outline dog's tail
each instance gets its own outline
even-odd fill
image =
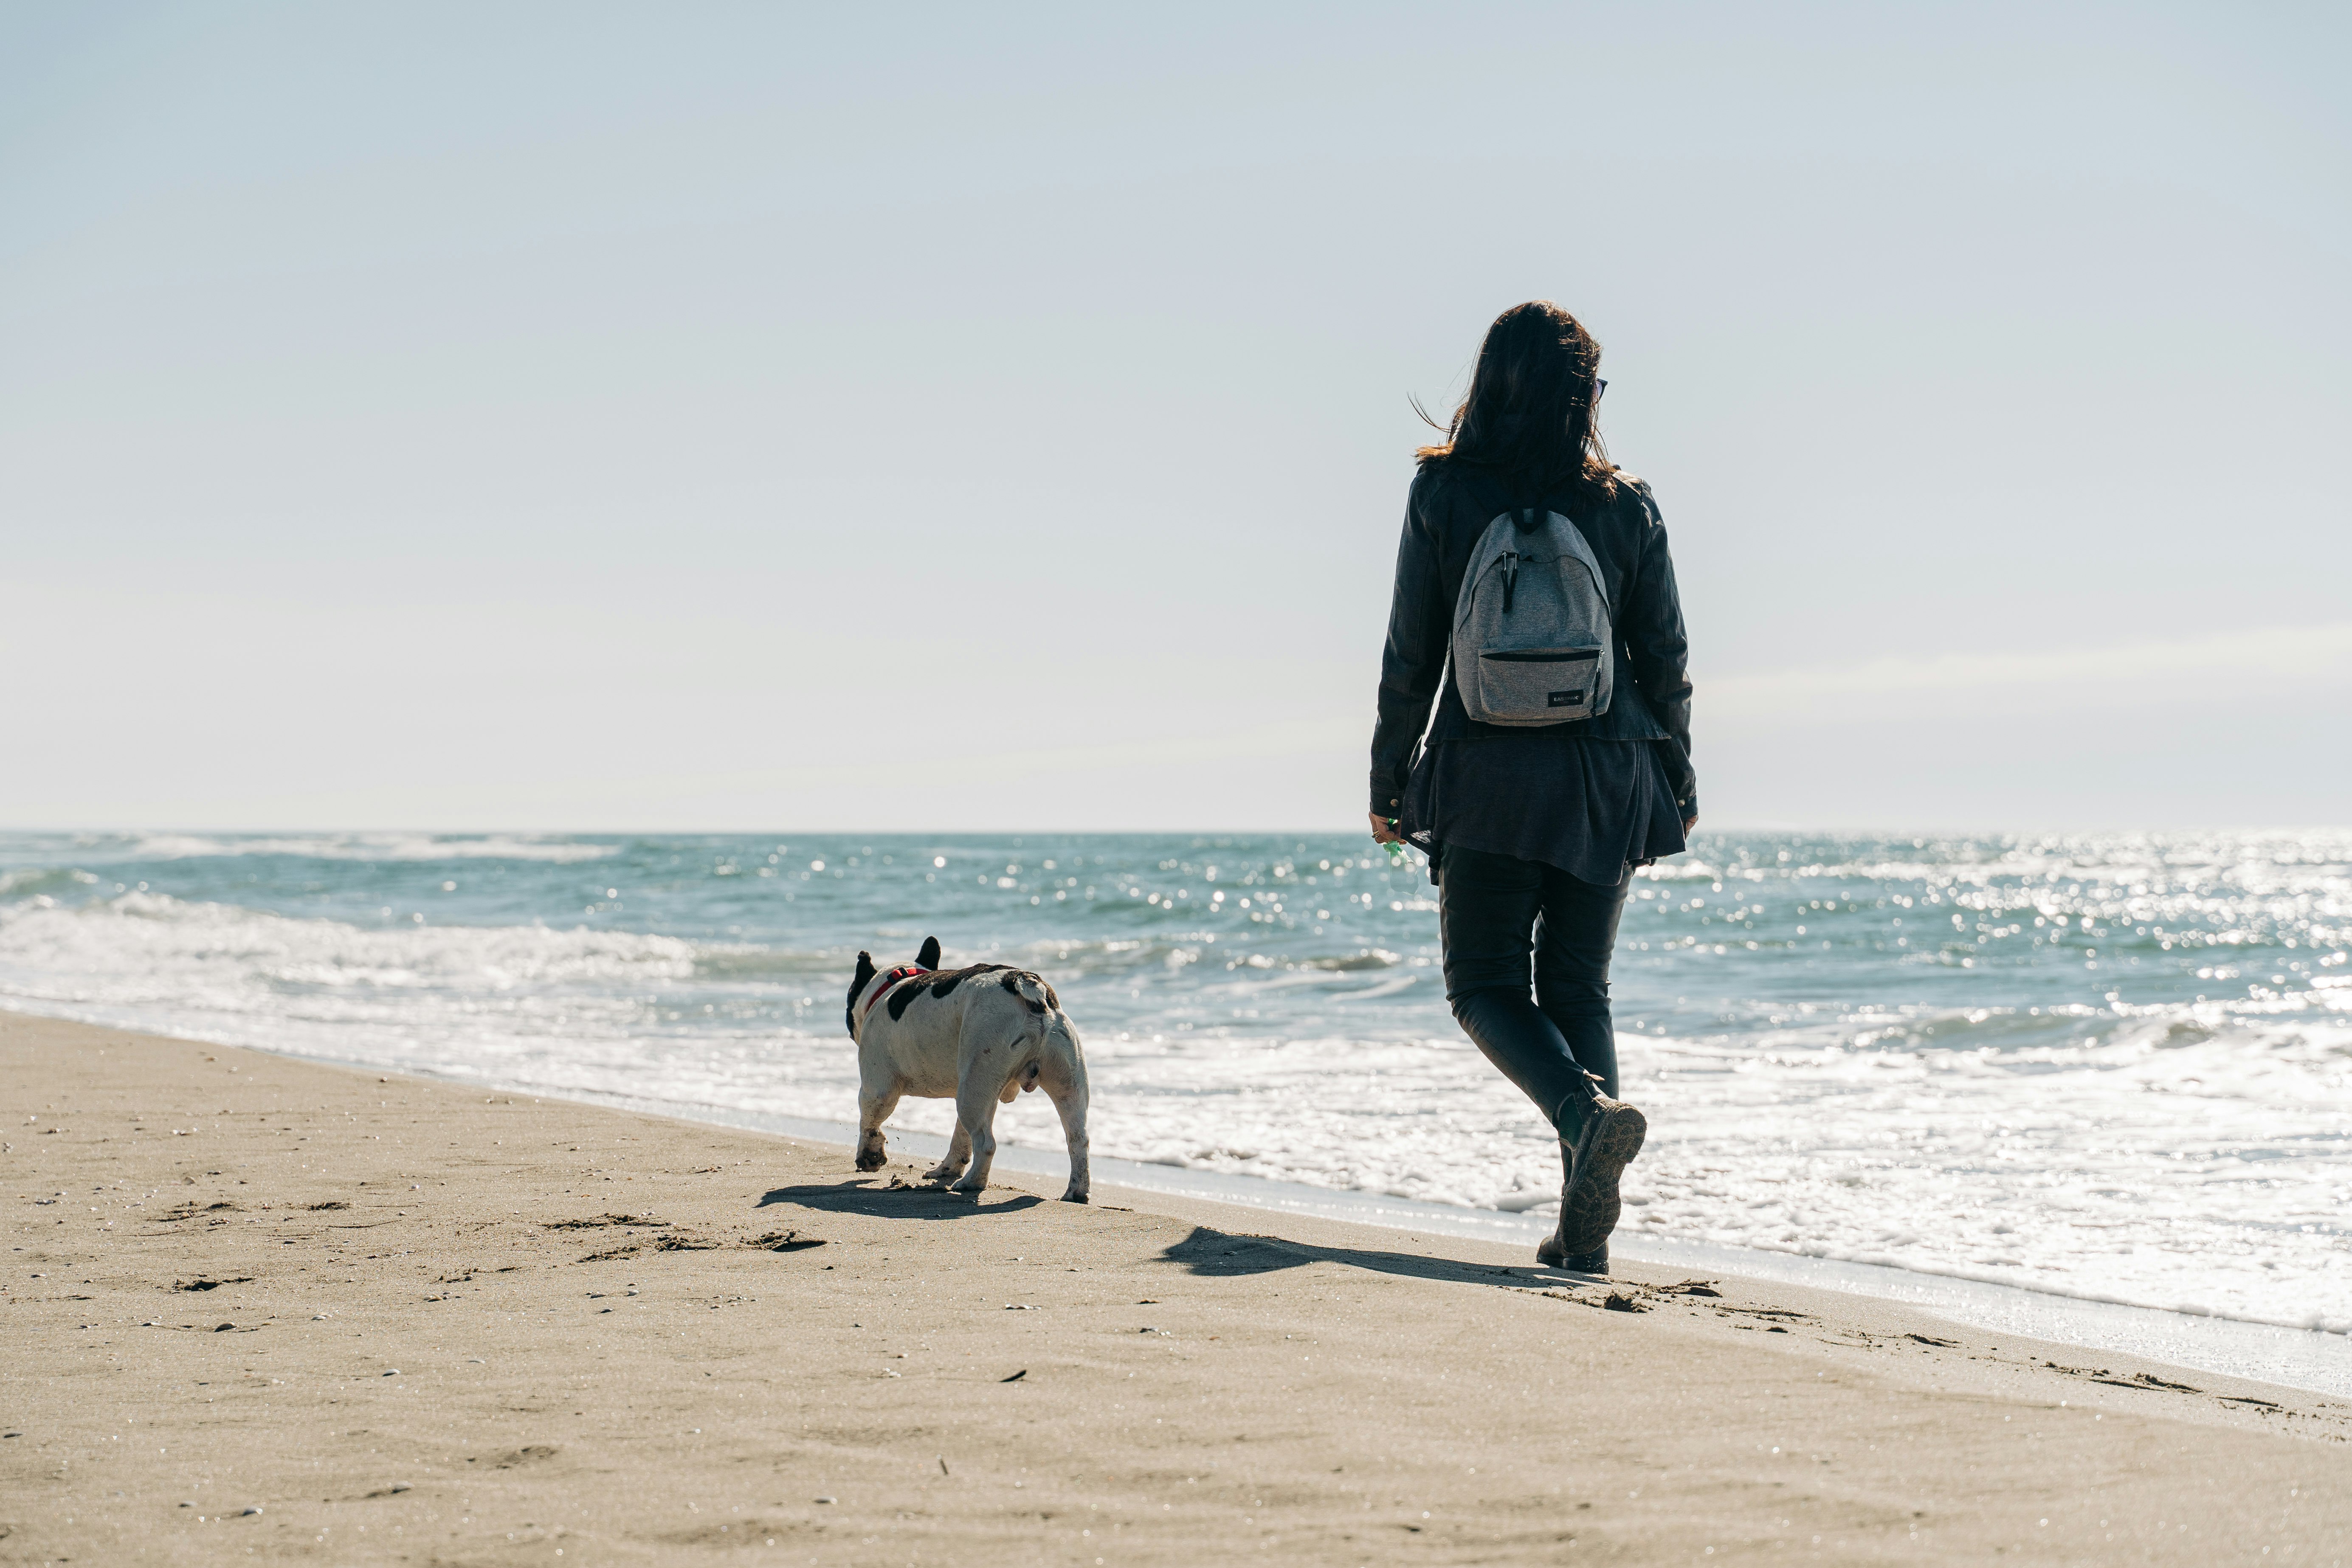
[[[1059,1013],[1058,999],[1052,986],[1033,971],[1006,970],[999,980],[1003,988],[1018,999],[1034,1017],[1050,1022],[1053,1016]]]
[[[1029,1016],[1030,1037],[1041,1047],[1056,1033],[1068,1037],[1067,1019],[1059,1009],[1058,997],[1051,984],[1034,972],[1010,970],[1000,978],[1002,986],[1022,1003]],[[1024,1071],[1006,1086],[1003,1098],[1010,1103],[1016,1092],[1037,1089],[1041,1065],[1034,1058]]]

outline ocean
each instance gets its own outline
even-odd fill
[[[242,836],[0,834],[0,1007],[557,1095],[614,1097],[675,1110],[854,1123],[856,1070],[843,1011],[856,951],[902,963],[937,933],[950,959],[1034,966],[1055,983],[1087,1050],[1097,1154],[1158,1166],[1506,1213],[1542,1215],[1557,1201],[1557,1148],[1531,1110],[1459,1034],[1442,998],[1433,892],[1419,858],[1400,868],[1360,837],[1303,835]],[[1690,853],[1638,873],[1622,931],[1614,984],[1625,1093],[1650,1115],[1650,1143],[1628,1173],[1622,1237],[1652,1237],[1896,1268],[2064,1296],[2348,1334],[2352,1319],[2352,830],[2002,837],[1700,834]],[[1059,1151],[1052,1108],[1033,1095],[1000,1111],[998,1133],[1015,1146]],[[944,1134],[950,1102],[908,1100],[892,1126]]]

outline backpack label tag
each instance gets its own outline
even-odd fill
[[[1549,694],[1549,706],[1554,708],[1580,705],[1584,697],[1584,690],[1580,689],[1553,691]]]

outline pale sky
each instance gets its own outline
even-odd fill
[[[1421,401],[1450,405],[1486,321],[1527,297],[1559,300],[1604,342],[1611,450],[1657,487],[1691,622],[1701,799],[1713,826],[2019,828],[2352,822],[2352,13],[2326,6],[1485,6],[61,5],[6,0],[0,42],[0,827],[839,829],[1342,828],[1360,824],[1377,658]]]

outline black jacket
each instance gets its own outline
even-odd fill
[[[1681,815],[1696,815],[1696,776],[1690,760],[1690,684],[1686,673],[1687,640],[1664,527],[1647,484],[1620,470],[1616,501],[1600,509],[1538,491],[1515,491],[1509,479],[1441,460],[1424,465],[1412,485],[1400,549],[1379,693],[1379,717],[1371,749],[1370,801],[1376,815],[1397,816],[1423,728],[1431,742],[1545,737],[1653,741],[1659,743]],[[1619,674],[1610,710],[1595,718],[1538,729],[1493,727],[1470,721],[1446,668],[1454,611],[1471,552],[1488,524],[1503,510],[1542,500],[1575,522],[1599,560],[1618,640]],[[1433,699],[1439,700],[1436,723],[1429,724]]]

